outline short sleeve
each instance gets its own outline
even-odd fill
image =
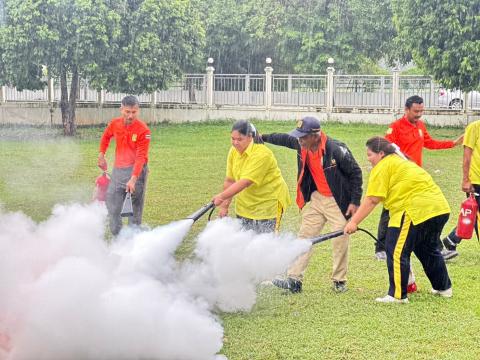
[[[477,143],[478,139],[478,131],[479,125],[478,127],[477,121],[466,127],[463,143],[463,145],[468,147],[472,149],[474,149]]]

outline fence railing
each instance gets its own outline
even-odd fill
[[[376,108],[394,112],[402,109],[405,101],[409,96],[418,95],[423,97],[426,109],[440,109],[456,111],[480,110],[480,92],[471,92],[466,94],[459,90],[446,90],[429,76],[404,76],[395,71],[390,75],[335,75],[332,67],[328,68],[326,75],[273,74],[273,69],[267,65],[264,74],[214,74],[214,67],[208,66],[206,74],[188,74],[165,90],[159,90],[151,94],[138,95],[139,103],[155,106],[165,104],[193,105],[203,107],[225,106],[279,108],[284,107],[305,108],[318,107],[331,111],[346,108]],[[4,86],[0,87],[0,104],[16,102],[54,103],[60,101],[60,89],[57,81],[50,81],[46,89],[33,91],[29,90],[18,91],[15,87]],[[77,96],[79,102],[103,104],[119,103],[126,94],[109,92],[90,88],[88,82],[81,80]]]
[[[393,76],[377,76],[347,75],[336,75],[334,78],[334,106],[343,107],[367,107],[392,108],[393,92]]]
[[[272,104],[275,105],[298,106],[325,106],[326,102],[327,82],[327,75],[281,75],[273,74],[273,99]]]

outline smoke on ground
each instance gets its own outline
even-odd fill
[[[21,213],[0,212],[0,333],[10,337],[11,350],[3,353],[3,358],[16,360],[45,359],[215,359],[222,348],[223,330],[217,311],[249,311],[255,302],[257,284],[284,271],[294,258],[309,248],[309,242],[295,240],[294,236],[257,235],[241,230],[236,220],[224,219],[211,222],[198,237],[194,259],[181,263],[175,260],[174,252],[192,225],[192,220],[183,220],[143,232],[126,229],[110,246],[103,240],[106,212],[100,204],[76,205],[56,206],[51,217],[45,222],[37,224]]]

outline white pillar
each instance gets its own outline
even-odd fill
[[[206,77],[206,94],[207,106],[208,108],[212,108],[214,104],[214,67],[212,66],[213,62],[213,58],[209,58],[208,61],[208,65],[206,69],[207,76]]]
[[[433,108],[434,108],[436,104],[435,103],[435,97],[436,99],[435,92],[435,85],[433,77],[430,77],[430,107]]]
[[[97,102],[99,106],[103,106],[105,102],[105,90],[102,89],[97,92]]]
[[[400,85],[399,76],[400,71],[396,66],[393,70],[392,89],[392,111],[395,117],[398,112],[399,112],[400,108],[400,96],[399,89]]]
[[[333,109],[334,105],[334,74],[335,70],[333,66],[329,66],[328,68],[327,66],[327,84],[326,91],[327,89],[326,98],[326,109],[327,113],[331,113]]]
[[[468,112],[468,105],[470,94],[470,92],[464,92],[464,97],[463,108],[463,112],[466,113]]]
[[[47,88],[47,95],[48,103],[51,104],[53,103],[55,99],[54,90],[54,82],[52,78],[48,77]]]
[[[150,94],[151,100],[150,98],[151,102],[151,107],[156,107],[157,101],[157,91],[155,91]]]
[[[0,103],[5,103],[6,101],[6,86],[0,86]]]
[[[267,65],[264,70],[265,72],[265,106],[267,110],[271,109],[272,103],[272,78],[273,68],[269,65]]]

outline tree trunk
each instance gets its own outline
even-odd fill
[[[62,123],[65,136],[75,136],[76,134],[75,112],[76,106],[76,101],[78,93],[78,88],[79,78],[78,69],[75,65],[72,70],[72,77],[70,89],[70,93],[68,92],[67,75],[67,70],[64,68],[62,68],[60,77],[61,93],[61,98],[60,105],[62,117]]]

